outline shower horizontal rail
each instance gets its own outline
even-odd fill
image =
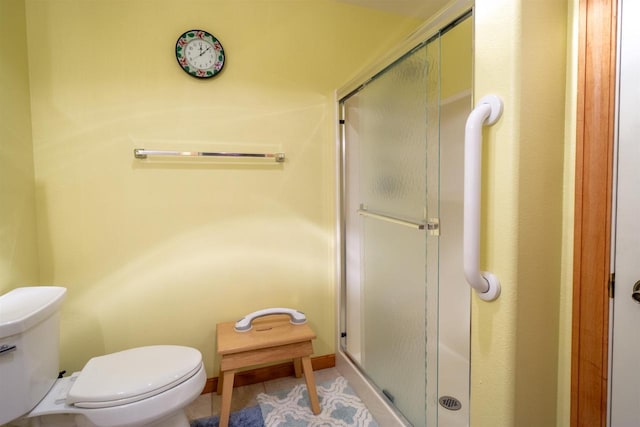
[[[481,174],[482,154],[482,133],[483,125],[492,125],[501,117],[503,106],[501,98],[495,95],[489,95],[482,98],[468,117],[465,128],[464,181],[463,260],[465,277],[470,286],[474,289],[482,300],[492,301],[498,298],[501,290],[498,278],[490,272],[479,271],[480,243],[481,186],[482,178]]]
[[[249,153],[227,152],[210,152],[190,151],[158,150],[138,148],[134,149],[135,159],[145,159],[149,156],[161,156],[184,157],[222,157],[245,158],[273,158],[276,162],[281,163],[285,161],[285,153]]]
[[[419,222],[414,222],[390,216],[370,211],[364,208],[357,209],[358,214],[362,216],[373,218],[388,222],[410,227],[416,229],[420,230],[424,230],[425,228],[432,229],[432,225],[430,224]]]

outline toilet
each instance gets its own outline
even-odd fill
[[[189,347],[170,345],[160,345],[134,348],[90,359],[81,371],[59,379],[59,338],[60,308],[66,292],[66,288],[50,286],[16,288],[0,297],[0,425],[73,426],[122,426],[187,427],[189,423],[183,409],[202,392],[207,379],[200,351]]]

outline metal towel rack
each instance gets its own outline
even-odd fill
[[[239,158],[237,157],[246,158],[273,158],[276,162],[281,163],[285,161],[285,153],[248,153],[226,152],[211,152],[189,151],[156,150],[137,148],[133,150],[135,159],[145,159],[149,156],[162,156],[185,157],[230,157]]]
[[[439,235],[439,218],[430,218],[424,222],[417,222],[395,217],[388,215],[367,210],[363,205],[356,211],[359,215],[408,227],[418,230],[427,230],[429,235]]]
[[[377,219],[388,222],[401,225],[410,227],[416,229],[421,230],[425,229],[425,223],[414,222],[390,216],[366,210],[365,208],[361,208],[356,211],[359,215]]]
[[[495,95],[484,96],[467,118],[465,130],[464,184],[464,237],[463,246],[464,272],[466,280],[477,293],[480,298],[486,301],[494,301],[500,294],[500,283],[497,277],[489,272],[480,272],[479,267],[480,239],[480,219],[482,144],[482,133],[483,125],[492,125],[499,119],[502,113],[503,105],[501,98]]]

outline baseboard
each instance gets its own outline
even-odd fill
[[[289,362],[237,372],[234,377],[234,387],[238,387],[267,381],[294,375],[294,370],[293,361]],[[335,367],[336,362],[335,354],[331,354],[311,358],[313,371]],[[202,393],[205,394],[217,391],[218,377],[208,378]]]

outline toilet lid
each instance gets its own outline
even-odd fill
[[[101,408],[121,405],[141,400],[153,396],[173,387],[189,378],[199,370],[202,363],[201,353],[197,350],[189,347],[162,345],[135,348],[94,358],[87,363],[72,386],[67,396],[66,403],[77,407],[88,408]]]

